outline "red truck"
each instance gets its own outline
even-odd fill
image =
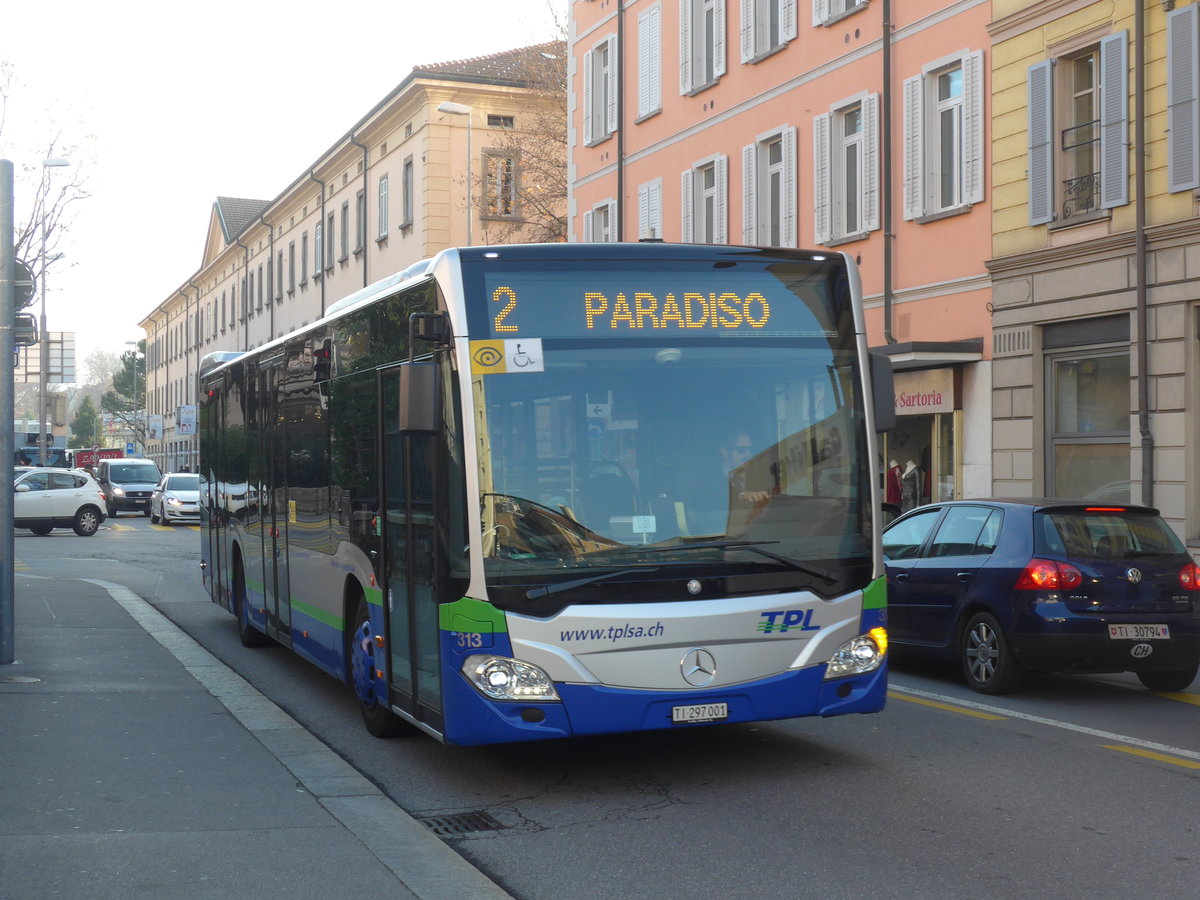
[[[69,451],[73,459],[73,466],[79,468],[95,467],[100,459],[115,459],[124,457],[124,451],[120,448],[101,448],[97,449],[77,449]]]

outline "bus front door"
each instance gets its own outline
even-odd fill
[[[263,513],[264,590],[266,607],[267,634],[286,646],[291,646],[291,626],[287,546],[289,510],[286,457],[286,426],[280,413],[283,400],[283,365],[275,365],[267,368],[263,375],[264,380],[262,396],[267,410],[264,423],[266,452],[265,469],[265,483],[259,499],[264,504]]]
[[[384,498],[385,594],[386,625],[388,635],[391,703],[439,732],[443,730],[440,670],[438,608],[434,589],[436,516],[435,486],[437,482],[438,436],[431,433],[401,433],[399,426],[399,367],[381,371],[380,432],[383,436],[382,487]]]

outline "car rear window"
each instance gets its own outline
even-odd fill
[[[1035,515],[1035,539],[1038,552],[1085,559],[1100,559],[1124,557],[1132,555],[1172,555],[1186,552],[1179,538],[1159,516],[1119,509],[1049,510]]]

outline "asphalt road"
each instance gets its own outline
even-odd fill
[[[786,898],[1193,897],[1200,887],[1200,681],[1183,694],[1152,694],[1130,676],[1049,676],[1033,680],[1020,694],[990,699],[969,691],[952,668],[894,659],[890,701],[882,714],[467,749],[444,747],[424,735],[381,742],[365,734],[349,689],[280,648],[248,651],[238,643],[233,618],[209,602],[199,581],[197,528],[154,526],[142,517],[122,514],[89,540],[61,530],[44,539],[19,531],[15,540],[18,571],[115,581],[143,596],[364,773],[412,815],[460,825],[490,817],[494,826],[448,834],[452,846],[518,898]]]

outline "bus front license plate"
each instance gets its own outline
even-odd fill
[[[672,707],[672,722],[677,723],[689,723],[710,722],[723,720],[728,717],[728,708],[726,702],[680,706]]]

